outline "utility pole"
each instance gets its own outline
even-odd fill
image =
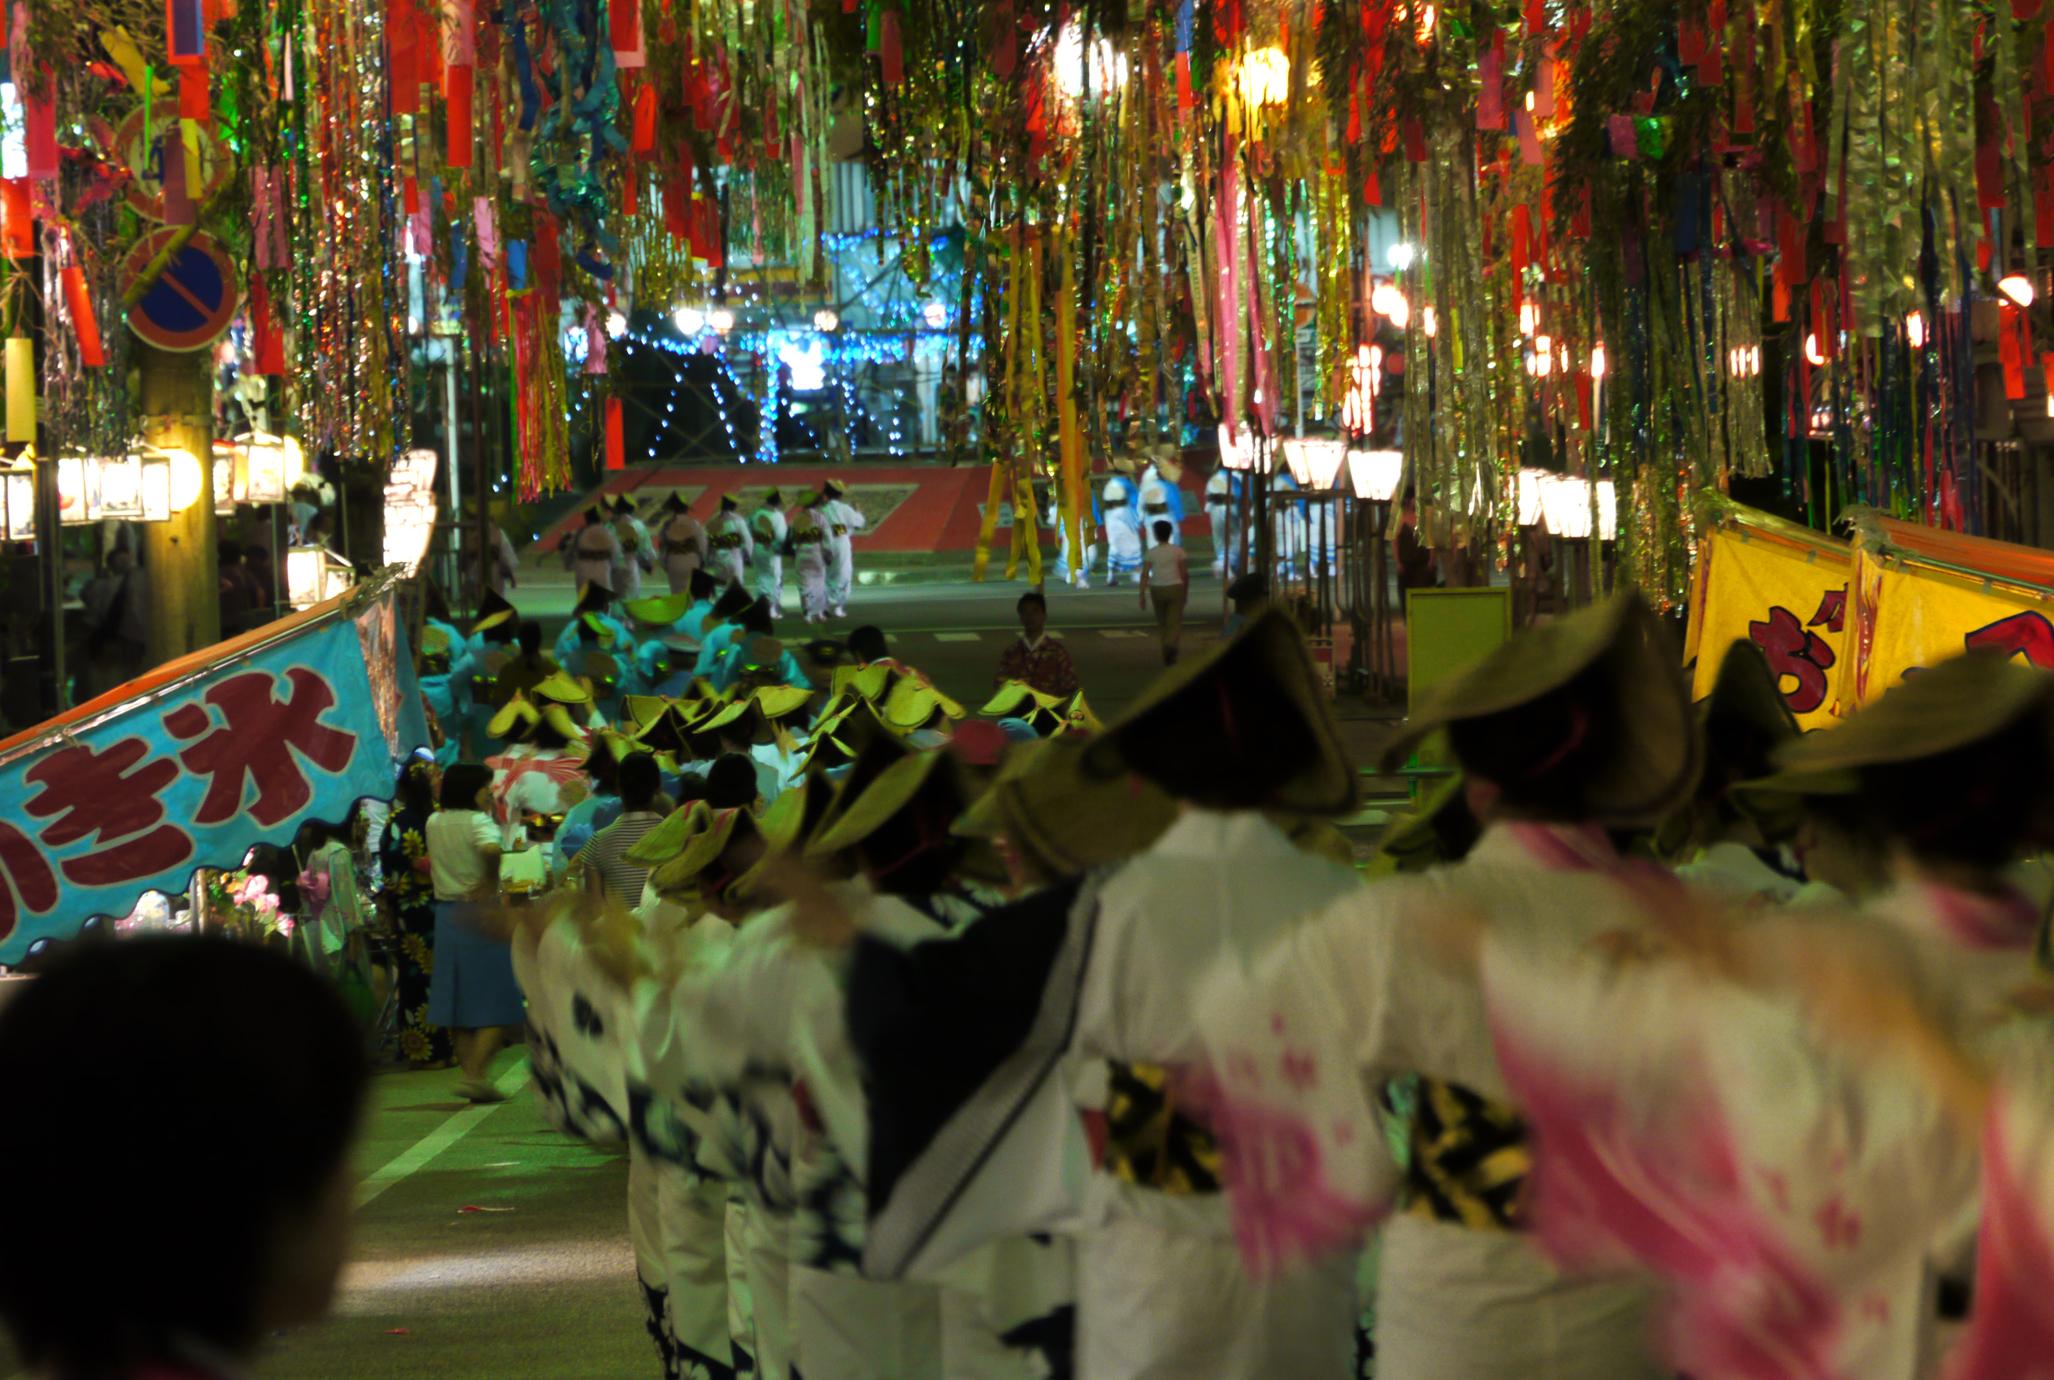
[[[138,340],[131,345],[138,364],[138,395],[144,441],[164,449],[188,451],[199,462],[199,498],[183,512],[174,512],[168,522],[141,524],[148,605],[148,661],[153,667],[220,640],[215,502],[211,448],[212,382],[209,371],[210,351],[168,352]],[[282,557],[278,563],[278,579],[285,577]]]

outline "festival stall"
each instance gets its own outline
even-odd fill
[[[339,821],[359,799],[391,797],[397,760],[429,740],[407,637],[397,606],[399,580],[392,571],[336,598],[171,663],[0,744],[0,964],[15,965],[43,942],[71,937],[95,917],[126,917],[145,891],[183,892],[198,869],[234,869],[258,843],[287,844],[304,821]]]
[[[1847,513],[1853,540],[1835,539],[1720,498],[1706,501],[1687,635],[1686,661],[1694,663],[1693,693],[1709,695],[1723,648],[1738,637],[1759,645],[1801,728],[1823,728],[1868,704],[1917,669],[1972,648],[1994,648],[2054,670],[2054,552],[1920,526],[1864,508]]]

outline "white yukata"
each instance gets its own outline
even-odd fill
[[[1691,860],[1673,869],[1681,880],[1727,903],[1739,905],[1789,904],[1805,886],[1803,879],[1777,869],[1746,844],[1724,840],[1701,849]]]
[[[623,554],[621,566],[623,584],[613,588],[618,597],[628,599],[640,597],[643,573],[655,568],[655,556],[646,524],[630,512],[615,517],[613,526]]]
[[[753,551],[751,561],[751,589],[757,597],[769,601],[774,612],[778,609],[782,596],[782,547],[789,529],[786,517],[778,508],[763,507],[754,514],[750,523]]]
[[[611,527],[603,523],[585,525],[566,541],[566,563],[574,576],[576,587],[581,590],[591,583],[598,582],[617,595],[623,590],[625,578],[625,558],[618,538]]]
[[[1204,984],[1195,1007],[1218,1086],[1212,1113],[1221,1140],[1237,1236],[1252,1267],[1270,1272],[1354,1246],[1388,1211],[1394,1186],[1374,1107],[1374,1090],[1391,1077],[1412,1071],[1499,1104],[1510,1100],[1479,983],[1430,950],[1424,921],[1467,911],[1513,933],[1539,932],[1570,946],[1638,922],[1640,912],[1616,877],[1620,863],[1600,831],[1499,824],[1486,831],[1465,862],[1363,888],[1293,926],[1248,975],[1222,967]],[[1656,1380],[1672,1373],[1649,1354],[1649,1291],[1635,1282],[1574,1278],[1548,1262],[1527,1235],[1409,1212],[1391,1219],[1383,1233],[1376,1315],[1377,1374],[1384,1380]]]
[[[1226,1204],[1219,1195],[1174,1196],[1098,1174],[1092,1182],[1091,1227],[1078,1236],[1078,1374],[1098,1380],[1174,1380],[1194,1376],[1344,1377],[1352,1368],[1357,1305],[1353,1259],[1330,1261],[1291,1278],[1257,1284],[1244,1270],[1230,1231]],[[1259,814],[1189,811],[1144,852],[1113,873],[1100,892],[1097,927],[1080,997],[1074,1054],[1082,1059],[1197,1067],[1203,1052],[1191,1002],[1203,975],[1217,963],[1241,970],[1292,929],[1299,917],[1362,888],[1354,871],[1308,856]]]
[[[830,556],[827,578],[827,603],[835,617],[847,616],[847,603],[854,583],[853,534],[866,528],[868,521],[859,509],[844,498],[830,498],[823,506],[822,515],[828,525],[830,541]]]
[[[1139,571],[1144,553],[1139,508],[1139,490],[1132,480],[1122,475],[1115,475],[1107,480],[1102,489],[1103,524],[1106,535],[1107,565],[1107,587],[1117,585],[1122,574],[1133,574]]]
[[[1233,508],[1232,482],[1229,471],[1219,467],[1207,481],[1205,496],[1213,546],[1212,566],[1216,573],[1224,573],[1232,556],[1231,519]]]
[[[832,603],[829,582],[832,559],[831,536],[824,524],[821,511],[803,507],[795,513],[791,522],[791,533],[794,546],[794,564],[800,587],[800,601],[803,615],[807,622],[825,621]]]
[[[689,591],[691,575],[708,563],[708,545],[706,529],[700,521],[689,513],[674,513],[659,531],[661,558],[671,593],[675,595]]]
[[[748,523],[737,511],[724,509],[707,524],[706,530],[710,552],[708,567],[723,586],[744,583],[749,562],[753,554],[753,542]]]
[[[1181,517],[1181,504],[1173,505],[1170,485],[1151,469],[1141,485],[1140,496],[1144,548],[1158,544],[1154,528],[1157,521],[1169,521],[1172,526],[1171,543],[1182,546]]]
[[[2034,1275],[2037,1321],[2021,1318],[2001,1284],[2006,1243],[2023,1219],[2046,1223],[2048,1206],[2006,1202],[2017,1181],[1979,1161],[2020,1130],[2046,1144],[2048,1104],[2011,1100],[2013,1078],[2045,1088],[2049,1028],[2043,1018],[2007,1020],[2004,996],[2027,980],[2038,913],[2024,898],[1974,895],[1931,886],[1901,886],[1861,913],[1792,921],[1834,951],[1903,940],[1891,953],[1965,1040],[1999,1069],[2000,1088],[1985,1141],[1953,1123],[1931,1089],[1900,1063],[1821,1041],[1808,1014],[1788,994],[1744,989],[1662,961],[1621,967],[1540,942],[1492,937],[1483,970],[1493,1019],[1521,1052],[1509,1067],[1540,1133],[1535,1225],[1561,1257],[1650,1268],[1675,1288],[1664,1328],[1676,1364],[1707,1380],[1744,1375],[1769,1380],[1825,1375],[1864,1380],[1912,1380],[1938,1372],[1934,1265],[1965,1268],[1977,1197],[1986,1197],[1976,1311],[1967,1342],[1950,1357],[1949,1376],[2030,1374],[1999,1340],[2024,1321],[2037,1331],[2038,1365],[2054,1332],[2044,1293],[2054,1239],[2041,1235]]]

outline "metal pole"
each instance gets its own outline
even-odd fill
[[[446,336],[441,339],[444,352],[445,374],[445,463],[450,520],[447,552],[449,569],[455,582],[460,583],[461,556],[459,456],[458,377],[458,354],[454,338]],[[453,591],[460,602],[462,593]]]

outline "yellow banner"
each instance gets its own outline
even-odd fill
[[[1760,647],[1799,726],[1807,730],[1830,725],[1835,711],[1836,669],[1842,664],[1846,637],[1850,562],[1845,546],[1817,534],[1784,536],[1736,522],[1713,526],[1700,541],[1689,628],[1689,652],[1695,659],[1693,698],[1702,699],[1710,693],[1726,648],[1735,640],[1749,639]]]
[[[1886,561],[1865,550],[1857,553],[1850,626],[1856,636],[1840,690],[1851,706],[1870,704],[1912,671],[1974,648],[1996,648],[2043,668],[2054,670],[2054,600],[2022,587],[1990,584],[1912,561]]]

